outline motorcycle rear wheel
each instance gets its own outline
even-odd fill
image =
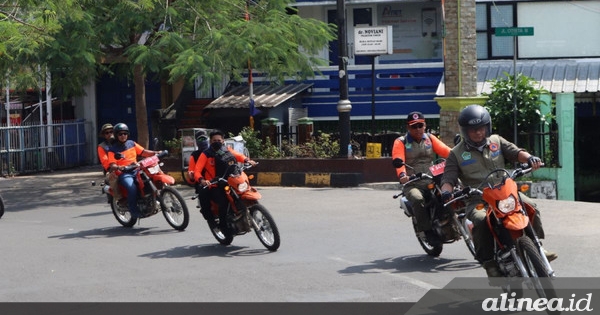
[[[4,201],[3,200],[1,196],[0,197],[0,218],[2,217],[5,211]]]
[[[214,227],[212,227],[209,223],[209,228],[212,234],[218,242],[222,245],[229,245],[232,243],[234,236],[230,233],[225,233],[218,227],[219,223],[215,221],[216,222]]]
[[[194,187],[195,185],[192,178],[190,178],[188,171],[188,169],[184,167],[181,172],[183,181],[185,184],[191,187]]]
[[[414,230],[418,241],[421,246],[423,249],[429,256],[438,257],[441,253],[443,249],[443,244],[440,240],[438,244],[431,244],[427,239],[425,236],[420,236],[421,233],[416,231],[418,231],[416,221],[417,220],[413,217],[412,216],[413,226]]]
[[[184,199],[178,191],[172,187],[167,186],[162,189],[160,197],[162,213],[170,226],[179,231],[183,231],[188,226],[190,217],[187,205]]]
[[[266,208],[259,203],[253,205],[249,208],[252,222],[255,232],[260,242],[270,251],[276,251],[280,246],[280,235],[276,224],[272,216]]]
[[[533,242],[528,236],[523,236],[517,239],[517,247],[522,260],[529,274],[531,282],[539,297],[549,299],[557,297],[557,295],[551,283],[550,275],[540,254]]]
[[[137,221],[137,219],[133,218],[130,213],[128,209],[124,209],[119,207],[117,203],[119,201],[114,198],[110,198],[111,200],[111,204],[110,202],[112,212],[116,219],[122,226],[127,227],[133,227]]]

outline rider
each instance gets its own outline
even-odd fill
[[[228,166],[236,162],[249,163],[253,165],[257,164],[244,155],[224,145],[224,134],[220,131],[216,130],[210,133],[210,147],[201,153],[195,165],[194,174],[195,181],[199,183],[202,187],[209,185],[211,180],[218,176],[223,176]],[[199,196],[203,216],[207,220],[210,227],[214,229],[215,225],[214,217],[210,209],[210,205],[211,199],[219,205],[219,227],[223,233],[227,233],[226,213],[227,203],[225,193],[221,186],[215,188],[210,187],[208,194]]]
[[[207,134],[205,130],[200,130],[195,133],[195,138],[196,144],[198,149],[192,152],[189,158],[188,167],[188,174],[190,179],[194,181],[194,171],[196,163],[201,153],[206,150],[209,146],[209,140]],[[199,193],[198,186],[195,192]]]
[[[406,135],[397,138],[394,142],[392,153],[392,159],[400,158],[413,168],[408,170],[405,166],[395,169],[401,185],[409,181],[409,176],[418,173],[427,173],[429,168],[432,164],[436,154],[446,159],[451,149],[436,137],[426,131],[426,124],[424,116],[421,112],[414,111],[408,114],[407,121],[407,127],[408,131]],[[417,232],[424,232],[429,242],[436,242],[435,234],[432,229],[430,214],[425,207],[427,193],[430,180],[419,180],[403,186],[403,190],[404,194],[411,204],[417,224]]]
[[[210,199],[209,190],[207,189],[203,189],[197,181],[195,181],[194,172],[197,162],[200,156],[205,150],[209,148],[209,139],[205,130],[200,130],[195,133],[195,138],[198,149],[192,152],[189,159],[188,166],[188,170],[189,178],[194,182],[196,194],[197,194],[200,201],[204,200],[208,200],[208,204],[210,205]],[[214,222],[214,219],[212,219],[212,214],[210,214],[210,206],[208,208],[204,207],[207,205],[201,203],[201,207],[200,211],[203,216],[206,220],[210,222]]]
[[[107,123],[101,126],[100,136],[105,140],[98,144],[97,148],[97,152],[99,160],[103,168],[103,172],[105,173],[105,179],[111,188],[113,192],[113,198],[120,199],[121,195],[118,186],[117,180],[118,178],[114,172],[109,172],[108,152],[115,139],[113,133],[113,124]]]
[[[137,208],[137,191],[136,180],[137,170],[130,172],[122,172],[125,166],[137,163],[137,156],[148,157],[158,154],[159,152],[145,149],[140,145],[133,141],[128,139],[129,129],[127,125],[123,123],[119,123],[115,125],[113,130],[116,140],[111,147],[108,153],[109,164],[110,164],[109,170],[114,171],[118,170],[121,171],[117,181],[127,190],[127,200],[128,208],[133,218],[138,218],[140,214]]]
[[[458,119],[462,140],[452,150],[446,162],[442,183],[442,195],[445,202],[451,199],[453,189],[458,183],[459,177],[464,186],[478,186],[490,172],[498,168],[504,168],[506,161],[514,162],[527,163],[535,170],[543,165],[540,158],[532,155],[496,134],[491,134],[492,126],[491,116],[485,108],[479,105],[468,105],[460,113]],[[476,251],[477,260],[481,263],[489,277],[498,277],[502,276],[496,263],[493,259],[494,251],[494,243],[492,235],[486,223],[486,211],[475,211],[475,205],[482,203],[481,196],[474,196],[469,199],[467,207],[467,218],[473,222],[473,239]],[[519,192],[520,197],[524,202],[534,207],[536,215],[532,222],[533,227],[539,238],[544,239],[544,232],[540,218],[539,211],[531,199]],[[556,253],[547,251],[545,253],[550,262],[558,257]]]

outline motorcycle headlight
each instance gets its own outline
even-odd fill
[[[498,203],[498,208],[501,212],[506,213],[508,213],[514,210],[516,205],[516,199],[512,195],[507,198],[508,199],[500,200]]]
[[[248,183],[244,182],[240,184],[239,184],[237,188],[238,191],[240,192],[244,192],[249,189],[247,188],[249,187]]]

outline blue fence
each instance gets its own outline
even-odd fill
[[[84,121],[57,123],[49,125],[38,125],[0,126],[0,172],[3,176],[67,168],[88,164],[87,147]]]
[[[374,89],[375,115],[377,119],[386,118],[403,118],[410,112],[416,110],[420,111],[427,115],[439,116],[439,107],[434,98],[443,73],[443,65],[439,63],[418,63],[407,65],[377,65],[374,74],[369,66],[348,66],[348,77],[349,99],[352,105],[351,117],[364,119],[372,116],[373,93]],[[302,99],[302,104],[308,108],[308,116],[315,119],[338,116],[337,105],[339,98],[339,70],[328,67],[321,75],[306,81],[313,84],[311,92]]]

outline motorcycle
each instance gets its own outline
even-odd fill
[[[164,150],[157,155],[145,158],[134,164],[125,167],[122,172],[133,172],[137,170],[135,183],[138,188],[137,208],[141,214],[140,218],[146,218],[156,214],[161,211],[170,226],[177,230],[182,231],[188,226],[190,215],[184,199],[178,191],[172,186],[175,182],[173,177],[163,172],[160,167],[161,166],[160,159],[168,155],[168,151]],[[112,212],[119,223],[126,227],[130,227],[134,226],[137,220],[132,217],[127,205],[121,205],[116,198],[113,198],[113,192],[109,185],[105,183],[102,188],[102,193],[107,194],[107,201],[111,206]],[[127,197],[127,191],[119,185],[122,197]]]
[[[400,207],[406,216],[412,219],[413,227],[418,241],[421,246],[428,255],[436,257],[440,255],[443,249],[443,245],[455,242],[464,239],[468,249],[474,257],[475,250],[470,231],[472,225],[465,215],[465,206],[457,204],[446,208],[441,200],[441,194],[440,183],[445,164],[445,160],[440,160],[429,168],[431,175],[424,173],[418,173],[410,176],[408,181],[404,185],[423,180],[434,180],[427,186],[429,194],[425,196],[425,209],[430,212],[431,224],[434,234],[428,238],[423,231],[418,231],[416,218],[414,215],[413,208],[403,192],[401,192],[393,196],[394,199],[400,198]],[[411,169],[413,168],[409,165],[405,164],[402,159],[397,158],[393,160],[393,166],[397,168],[404,166]]]
[[[518,192],[519,190],[515,179],[531,172],[532,168],[526,164],[518,167],[512,172],[505,169],[497,169],[489,173],[477,188],[466,187],[453,195],[453,199],[449,200],[446,206],[472,196],[481,196],[483,202],[475,207],[478,211],[486,211],[487,219],[487,224],[494,238],[494,259],[497,263],[501,272],[506,279],[519,278],[531,289],[535,289],[540,297],[556,297],[555,292],[548,280],[554,278],[555,274],[544,252],[542,245],[531,224],[535,214],[535,209],[530,205],[522,202]],[[509,291],[513,289],[509,280],[500,286]],[[520,191],[525,192],[529,187],[523,186]]]
[[[253,230],[262,244],[270,251],[276,251],[280,245],[280,235],[276,224],[270,212],[262,205],[259,202],[262,196],[255,188],[251,186],[249,181],[253,176],[248,177],[244,171],[252,167],[250,164],[246,164],[232,163],[221,177],[216,177],[203,189],[224,189],[227,201],[227,225],[229,232],[222,231],[219,227],[219,205],[211,200],[211,210],[215,219],[216,223],[212,228],[210,223],[209,226],[211,232],[217,241],[223,245],[228,245],[232,243],[234,236],[245,234]],[[198,208],[200,208],[200,201],[197,194],[193,199],[198,199]]]

